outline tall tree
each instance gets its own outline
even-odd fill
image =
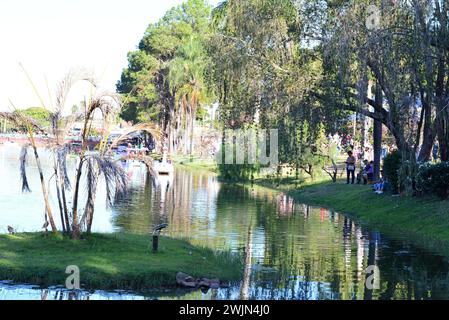
[[[203,0],[189,0],[179,6],[169,10],[161,20],[149,26],[143,38],[140,42],[138,50],[128,55],[129,67],[123,71],[121,79],[117,85],[117,89],[124,97],[124,109],[122,116],[125,120],[136,122],[152,120],[158,122],[160,127],[164,131],[170,152],[176,152],[181,144],[185,153],[191,153],[193,145],[193,126],[198,109],[207,101],[207,92],[204,82],[208,62],[207,57],[204,53],[204,43],[209,35],[211,6]]]

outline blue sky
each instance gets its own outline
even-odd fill
[[[46,78],[52,93],[58,80],[72,67],[84,67],[94,71],[101,79],[101,83],[104,88],[114,90],[122,70],[127,64],[126,54],[135,49],[149,23],[158,21],[168,9],[183,2],[182,0],[1,0],[0,8],[0,110],[8,110],[10,106],[8,99],[12,100],[18,107],[39,106],[39,102],[19,65],[21,62],[32,78],[45,101],[49,101]],[[81,100],[78,93],[73,93],[72,102]],[[219,0],[209,0],[214,6]]]

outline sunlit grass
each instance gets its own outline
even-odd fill
[[[180,271],[196,277],[218,278],[227,281],[239,280],[243,269],[241,258],[226,252],[216,252],[211,249],[194,246],[187,241],[161,237],[159,245],[159,252],[154,255],[151,251],[151,237],[147,236],[127,234],[92,234],[81,240],[74,240],[58,235],[38,233],[25,233],[13,235],[0,235],[0,279],[46,286],[51,285],[65,285],[65,281],[68,276],[65,272],[67,266],[72,265],[78,266],[80,270],[80,278],[82,287],[88,289],[107,289],[140,290],[162,287],[168,287],[176,285],[176,273]]]

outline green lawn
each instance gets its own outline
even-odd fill
[[[347,213],[362,222],[388,235],[404,237],[429,249],[449,256],[449,201],[441,201],[435,198],[424,197],[420,198],[403,198],[389,194],[377,195],[371,190],[371,186],[355,185],[347,185],[341,182],[335,183],[326,182],[307,186],[301,189],[287,191],[296,199],[308,204],[328,207],[341,212]]]
[[[180,156],[176,156],[178,157],[173,157],[174,164],[178,167],[192,169],[197,170],[201,170],[208,171],[213,173],[217,173],[218,169],[217,165],[214,161],[210,161],[196,158],[191,158],[187,156],[186,157]]]
[[[176,273],[180,271],[196,277],[218,278],[227,281],[237,280],[241,277],[242,263],[240,258],[225,252],[219,253],[207,248],[199,248],[185,241],[162,237],[159,241],[159,252],[155,254],[151,253],[151,236],[146,236],[116,233],[108,235],[98,234],[93,234],[82,240],[72,240],[60,235],[37,233],[25,233],[13,235],[0,235],[0,279],[42,285],[65,285],[65,281],[68,276],[65,272],[67,266],[74,265],[79,266],[81,284],[82,288],[91,289],[107,289],[140,290],[155,288],[176,286]]]

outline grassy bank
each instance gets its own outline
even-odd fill
[[[334,210],[346,213],[356,218],[363,223],[377,229],[387,235],[404,238],[433,251],[449,256],[449,201],[440,201],[435,198],[403,198],[386,194],[378,195],[371,191],[371,186],[347,185],[341,182],[335,183],[324,182],[314,185],[306,186],[298,190],[287,191],[296,199],[307,204],[328,207]]]
[[[213,173],[217,173],[218,172],[218,168],[215,162],[213,161],[209,161],[193,157],[194,158],[178,156],[173,158],[174,163],[178,167],[191,169],[198,170],[203,170],[208,171]]]
[[[210,249],[196,247],[185,241],[161,237],[159,243],[159,252],[155,254],[151,253],[151,236],[124,234],[93,234],[82,240],[72,240],[59,235],[46,235],[42,233],[26,233],[13,235],[0,235],[0,279],[46,286],[53,285],[64,285],[68,275],[64,273],[68,265],[77,265],[80,270],[80,279],[82,288],[91,289],[107,289],[140,290],[162,287],[176,286],[176,273],[180,271],[196,277],[207,277],[230,281],[240,279],[242,267],[240,260],[227,253],[217,253]]]

